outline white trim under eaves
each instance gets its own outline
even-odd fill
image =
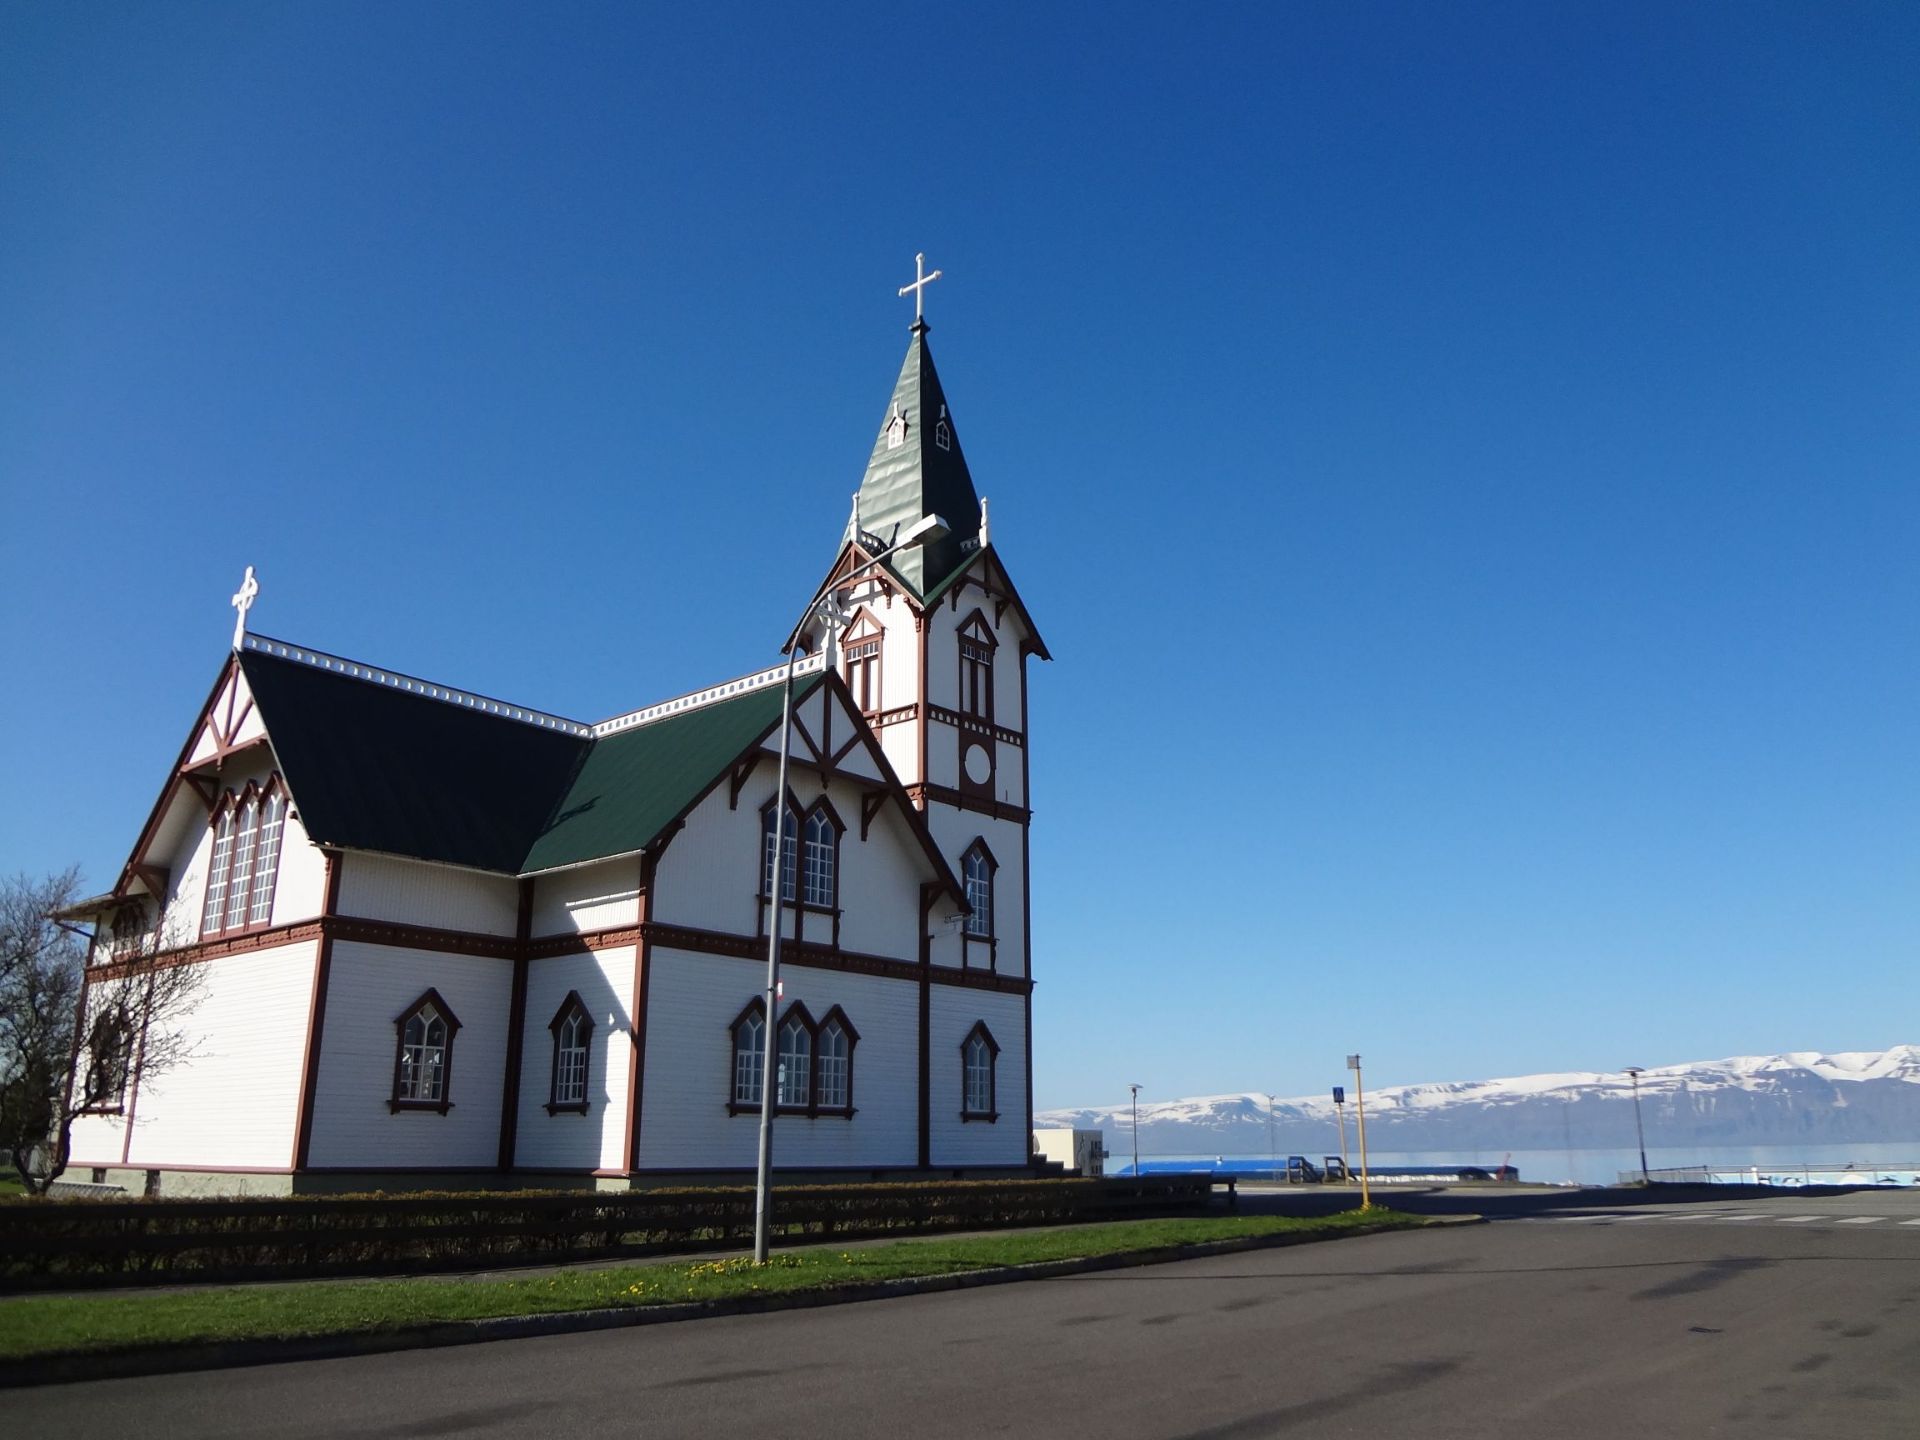
[[[597,739],[692,709],[699,708],[783,681],[787,667],[783,662],[772,667],[611,718],[589,727],[588,732]],[[800,659],[793,665],[796,677],[818,672],[824,668],[824,651]]]

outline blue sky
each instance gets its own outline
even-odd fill
[[[0,26],[0,598],[10,619],[0,711],[0,872],[80,865],[110,882],[223,655],[242,566],[259,567],[263,632],[590,720],[765,663],[831,554],[905,344],[914,252],[947,273],[928,295],[933,346],[997,540],[1058,660],[1038,670],[1033,701],[1037,1100],[1044,1106],[1234,1090],[1319,1091],[1356,1048],[1380,1085],[1802,1048],[1873,1048],[1919,1038],[1920,530],[1920,10],[1908,5],[686,7],[9,6]]]

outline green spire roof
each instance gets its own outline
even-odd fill
[[[926,340],[926,324],[915,322],[910,345],[883,418],[858,495],[858,527],[885,548],[922,517],[937,513],[949,524],[949,535],[935,544],[896,555],[888,564],[920,597],[953,572],[977,547],[980,505]]]

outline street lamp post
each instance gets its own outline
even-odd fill
[[[776,1107],[777,1021],[786,870],[785,861],[788,775],[790,758],[794,680],[801,632],[819,614],[834,581],[830,580],[814,593],[786,645],[787,664],[784,679],[769,906],[770,914],[766,984],[764,999],[765,1034],[761,1080],[762,1095],[755,1205],[755,1264],[767,1263],[770,1243],[770,1182],[773,1121]],[[916,523],[900,539],[837,582],[842,587],[852,586],[888,557],[902,550],[926,545],[946,536],[949,527],[941,517],[929,514]]]
[[[1637,1134],[1643,1181],[1643,1185],[1650,1185],[1650,1180],[1644,1136],[1641,1108],[1639,1078],[1644,1071],[1644,1067],[1626,1067],[1625,1071],[1630,1077],[1632,1082]]]
[[[1371,1208],[1369,1167],[1364,1114],[1364,1094],[1361,1070],[1361,1057],[1358,1053],[1347,1056],[1347,1066],[1354,1074],[1358,1138],[1361,1166],[1362,1210]]]
[[[1137,1181],[1140,1175],[1140,1165],[1138,1135],[1138,1107],[1137,1096],[1141,1087],[1138,1083],[1129,1085],[1132,1096],[1132,1148],[1133,1152],[1132,1175]]]
[[[1267,1114],[1267,1124],[1269,1143],[1270,1179],[1277,1179],[1277,1149],[1275,1144],[1274,1115],[1275,1095],[1267,1092],[1266,1097],[1268,1101]]]

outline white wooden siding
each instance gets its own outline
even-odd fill
[[[492,1167],[497,1163],[501,1099],[513,964],[507,961],[341,941],[333,946],[310,1158],[312,1166],[401,1168]],[[427,1110],[389,1112],[396,1055],[396,1018],[429,987],[436,988],[462,1025],[454,1040],[448,1096],[453,1105],[446,1115]]]
[[[317,941],[201,962],[197,970],[206,988],[191,1012],[179,1017],[176,1028],[200,1035],[190,1060],[172,1071],[143,1078],[133,1098],[135,1117],[128,1165],[139,1168],[179,1166],[283,1169],[291,1165]],[[119,1116],[82,1116],[74,1124],[71,1168],[121,1165],[123,1130]]]
[[[628,1116],[635,947],[620,947],[592,953],[533,960],[529,968],[515,1152],[516,1164],[529,1168],[618,1169],[624,1164]],[[577,991],[594,1023],[590,1043],[586,1114],[549,1114],[545,1108],[551,1091],[554,1039],[550,1024],[569,991]]]
[[[1021,1166],[1028,1160],[1026,1069],[1023,996],[935,986],[932,993],[930,1082],[931,1160],[934,1166]],[[977,1021],[985,1022],[999,1048],[995,1077],[996,1122],[961,1120],[963,1098],[961,1044]]]
[[[726,1108],[733,1092],[731,1022],[764,984],[764,966],[757,962],[656,948],[651,953],[640,1166],[655,1169],[753,1168],[757,1160],[758,1111],[731,1117]],[[861,1038],[853,1051],[853,1118],[781,1116],[774,1123],[775,1169],[912,1166],[918,1161],[917,1060],[918,994],[917,983],[783,965],[786,1003],[803,1002],[816,1021],[839,1003]]]
[[[518,883],[514,878],[408,860],[351,852],[344,855],[339,897],[340,913],[351,916],[510,937],[516,933],[518,917]]]
[[[310,843],[307,833],[295,814],[289,814],[285,820],[280,853],[280,866],[273,897],[271,923],[275,925],[291,924],[318,917],[324,908],[326,873],[324,854]]]
[[[996,861],[993,898],[994,924],[997,939],[996,966],[999,973],[1018,976],[1027,975],[1024,903],[1026,881],[1021,827],[1017,822],[999,819],[937,803],[929,806],[928,824],[936,843],[959,879],[963,877],[961,858],[977,838],[984,838]],[[960,950],[941,948],[934,963],[960,963]],[[984,964],[984,950],[976,943],[974,950]]]
[[[535,881],[532,932],[535,936],[584,933],[637,923],[640,860],[635,856],[539,876]]]

